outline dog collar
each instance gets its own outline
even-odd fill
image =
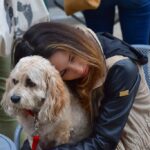
[[[39,121],[38,123],[37,113],[34,113],[33,111],[25,109],[25,112],[29,115],[33,116],[34,118],[34,131],[32,135],[32,150],[36,150],[39,142],[40,138],[38,131],[39,127]]]
[[[39,128],[39,124],[38,120],[37,115],[34,115],[33,113],[34,117],[34,130],[32,138],[32,150],[36,150],[37,148],[37,146],[39,142],[40,138],[38,130]],[[32,111],[31,110],[31,112],[32,112]],[[31,115],[32,115],[32,114],[31,114]]]
[[[34,117],[36,114],[37,116],[37,112],[34,112],[31,110],[24,109],[25,113]]]
[[[38,142],[39,144],[40,136],[38,135],[34,135],[33,138],[32,146],[32,150],[36,150],[37,148]]]

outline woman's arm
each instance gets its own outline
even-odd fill
[[[71,145],[73,144],[65,144],[49,150],[114,150],[116,147],[119,141],[121,134],[126,122],[127,122],[128,116],[131,109],[139,86],[140,80],[140,76],[138,72],[138,68],[135,63],[128,59],[124,60],[122,60],[118,62],[109,70],[107,78],[104,87],[104,91],[105,95],[100,108],[99,113],[99,117],[96,119],[93,134],[88,138],[78,143]]]

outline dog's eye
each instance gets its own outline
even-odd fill
[[[19,81],[13,78],[12,81],[15,86]]]
[[[37,86],[36,85],[34,82],[33,83],[31,79],[27,78],[26,81],[26,86],[33,87]]]
[[[45,100],[45,98],[41,98],[41,102],[44,102]]]

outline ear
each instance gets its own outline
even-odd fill
[[[5,111],[5,112],[9,113],[8,110],[10,98],[9,96],[9,92],[13,85],[12,86],[12,82],[10,78],[9,78],[6,80],[5,91],[2,97],[1,104],[3,108]]]
[[[64,108],[68,105],[69,105],[69,93],[66,87],[59,74],[59,73],[54,74],[52,75],[48,75],[46,81],[47,85],[47,89],[46,93],[47,93],[46,99],[43,105],[39,114],[41,119],[44,121],[48,120],[51,121],[55,121],[60,115]],[[48,74],[50,74],[49,72]]]

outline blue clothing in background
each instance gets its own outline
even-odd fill
[[[116,4],[118,6],[119,16],[120,23],[122,32],[123,38],[124,41],[130,44],[149,44],[150,42],[150,0],[101,0],[101,4],[99,8],[96,10],[87,10],[83,12],[86,22],[87,26],[94,30],[96,32],[106,32],[113,33],[113,29],[115,12],[115,8]]]

